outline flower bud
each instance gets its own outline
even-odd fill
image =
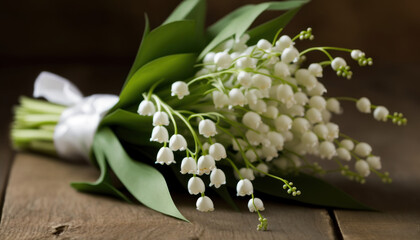
[[[333,123],[330,123],[330,122],[326,124],[326,126],[328,129],[328,134],[326,140],[331,141],[332,141],[337,138],[338,138],[339,134],[339,126],[337,124]]]
[[[168,142],[168,138],[169,138],[167,129],[163,126],[155,126],[152,131],[152,135],[151,136],[150,141],[153,141],[161,143]]]
[[[210,187],[214,185],[216,187],[214,188],[219,188],[221,185],[226,184],[226,178],[224,172],[220,169],[214,168],[216,169],[213,169],[210,175]]]
[[[263,115],[269,118],[274,119],[278,116],[278,112],[279,112],[277,107],[273,106],[268,106],[266,111]]]
[[[328,134],[329,132],[327,126],[324,124],[316,124],[318,125],[314,126],[313,131],[317,136],[323,139],[327,139]]]
[[[309,90],[313,89],[316,85],[317,81],[318,82],[315,76],[310,73],[307,69],[300,69],[296,71],[295,76],[296,79],[299,84],[304,86]]]
[[[277,62],[274,66],[274,75],[278,77],[283,78],[283,79],[290,76],[291,74],[289,68],[287,64],[283,62]]]
[[[389,113],[388,109],[383,106],[379,106],[377,107],[376,107],[373,113],[375,119],[379,121],[385,121],[383,122],[387,121],[387,116],[388,118]]]
[[[252,82],[252,78],[250,73],[243,71],[239,72],[239,73],[237,77],[238,83],[244,87],[248,88],[251,87]]]
[[[333,98],[329,98],[326,103],[326,106],[327,110],[336,114],[340,114],[342,111],[340,106],[340,102],[337,99]]]
[[[172,151],[167,147],[161,147],[157,154],[156,162],[154,163],[158,163],[162,165],[165,164],[170,165],[168,164],[175,163],[174,159],[174,155]]]
[[[265,210],[262,200],[258,198],[254,198],[254,199],[251,198],[248,202],[248,208],[250,212],[255,212],[257,208],[258,211],[263,211]]]
[[[294,61],[298,59],[296,58],[299,58],[299,53],[297,49],[292,46],[288,47],[289,48],[284,49],[281,55],[281,61],[285,63],[289,63]]]
[[[195,195],[199,194],[200,193],[204,193],[205,189],[205,187],[204,183],[201,178],[194,176],[190,178],[188,182],[188,190],[190,194]]]
[[[187,83],[186,83],[182,81],[177,81],[173,83],[171,87],[171,96],[177,96],[178,98],[179,99],[183,99],[183,97],[190,94],[189,91]]]
[[[308,69],[311,74],[316,77],[322,77],[323,75],[323,69],[321,65],[317,63],[313,63],[309,65]]]
[[[256,59],[251,58],[247,57],[242,57],[236,61],[236,67],[239,69],[243,69],[248,68],[255,69],[256,67]],[[231,55],[232,59],[233,59],[237,58],[232,56]]]
[[[335,146],[333,143],[327,141],[323,141],[319,146],[319,154],[321,158],[325,159],[330,159],[336,155],[336,151]]]
[[[186,140],[182,135],[178,134],[171,136],[169,143],[169,147],[174,151],[178,151],[177,150],[183,151],[186,150],[187,146],[187,144]]]
[[[279,39],[276,43],[276,47],[279,51],[283,51],[285,49],[290,47],[294,45],[294,43],[290,37],[286,35],[284,35],[279,38]]]
[[[254,104],[250,103],[249,105],[250,109],[260,114],[265,113],[267,110],[267,106],[265,102],[266,101],[260,100],[256,100],[258,101]]]
[[[144,116],[151,116],[156,112],[154,104],[151,101],[147,100],[143,100],[139,105],[138,110],[138,114]]]
[[[230,105],[235,106],[239,105],[240,106],[244,106],[247,102],[247,100],[242,92],[237,88],[234,88],[229,91],[229,99]]]
[[[251,180],[251,181],[255,179],[254,173],[252,169],[248,168],[242,168],[238,170],[240,171],[239,172],[242,177],[242,178]]]
[[[214,205],[211,199],[207,196],[203,196],[197,199],[196,206],[198,211],[205,212],[214,211]]]
[[[257,160],[257,156],[253,150],[251,149],[250,149],[246,151],[245,155],[249,162],[250,161],[251,163],[256,161]]]
[[[380,157],[376,156],[371,156],[366,159],[366,160],[370,167],[375,168],[373,169],[380,170],[381,168],[381,164]]]
[[[273,158],[278,157],[278,152],[276,148],[277,147],[271,146],[265,146],[265,144],[262,148],[263,157],[264,156],[266,161],[271,161]]]
[[[280,133],[272,131],[267,134],[267,137],[271,144],[273,146],[279,151],[283,149],[284,142],[284,138],[283,137]]]
[[[347,66],[346,62],[343,58],[339,57],[335,57],[331,63],[331,66],[333,70],[337,71],[340,67],[344,67]]]
[[[201,121],[200,120],[199,127],[199,134],[200,134],[207,138],[215,136],[217,134],[216,127],[214,122],[208,119],[206,119]]]
[[[362,157],[366,157],[371,154],[372,150],[371,146],[368,144],[363,142],[359,142],[355,147],[355,148],[354,152],[359,156]]]
[[[227,157],[226,151],[224,146],[222,144],[218,143],[215,143],[211,145],[209,149],[209,153],[214,159],[214,160],[218,161],[222,159]]]
[[[345,139],[341,141],[340,144],[343,148],[345,148],[350,151],[352,151],[354,149],[354,145],[353,141],[352,141],[348,139]]]
[[[306,111],[306,117],[312,125],[313,124],[318,123],[322,121],[323,120],[322,117],[320,110],[318,110],[318,109],[313,107]]]
[[[182,160],[181,165],[181,171],[179,171],[183,174],[187,174],[187,173],[191,174],[195,174],[197,171],[197,167],[195,159],[191,157],[186,157]]]
[[[355,164],[355,170],[363,177],[367,177],[370,173],[369,164],[364,160],[358,160]]]
[[[371,111],[371,104],[368,98],[364,97],[360,98],[356,103],[356,106],[359,111],[363,113],[370,113]]]
[[[310,96],[322,96],[325,92],[326,94],[327,90],[323,84],[317,81],[314,88],[310,89],[307,89],[307,94]]]
[[[199,175],[206,174],[208,175],[215,167],[215,161],[213,157],[209,155],[202,155],[198,160],[198,173]]]
[[[341,147],[336,150],[337,151],[337,155],[340,159],[344,160],[349,161],[351,160],[351,156],[350,151],[343,147]]]
[[[261,90],[267,89],[271,87],[271,85],[272,81],[270,77],[260,74],[256,74],[252,76],[252,85],[256,87]]]
[[[309,105],[314,108],[317,108],[319,110],[324,110],[326,107],[326,102],[324,98],[320,96],[315,96],[311,97],[309,101]]]
[[[309,131],[303,134],[301,138],[301,143],[309,150],[317,146],[318,144],[318,137],[313,132]]]
[[[275,119],[274,122],[275,127],[277,131],[282,132],[288,131],[292,126],[292,120],[289,116],[285,115],[281,115]]]
[[[309,130],[310,126],[310,124],[307,119],[303,118],[295,118],[293,121],[292,126],[292,130],[295,132],[302,134]]]
[[[269,168],[267,164],[263,163],[261,163],[257,165],[256,168],[260,171],[256,171],[255,169],[255,173],[260,176],[262,177],[266,175],[263,173],[267,173],[269,172]]]
[[[215,63],[214,62],[215,53],[214,52],[210,52],[206,54],[203,60],[203,63],[207,64],[211,63]]]
[[[153,116],[153,126],[157,126],[162,125],[166,126],[169,125],[169,120],[168,116],[166,112],[155,112]]]
[[[296,92],[295,94],[294,92],[294,97],[296,104],[303,106],[309,101],[307,95],[303,92]]]
[[[232,62],[232,58],[231,57],[228,53],[224,52],[218,52],[220,53],[216,53],[214,57],[214,61],[217,66],[223,69],[229,68]]]
[[[257,46],[259,48],[266,51],[270,49],[271,49],[272,46],[270,42],[269,43],[266,39],[262,39],[258,41]]]
[[[213,91],[212,95],[213,97],[213,102],[214,104],[216,109],[218,108],[222,108],[227,105],[229,104],[229,99],[227,95],[219,91]]]
[[[351,51],[351,55],[352,59],[357,60],[363,56],[365,54],[360,50],[356,49]]]
[[[281,101],[282,103],[286,104],[286,107],[289,108],[295,103],[293,90],[289,85],[285,84],[280,84],[277,88],[277,100]]]
[[[250,112],[245,113],[243,117],[242,118],[242,123],[248,127],[253,129],[257,129],[262,122],[261,117],[260,115],[254,112],[248,111]]]
[[[253,194],[253,186],[250,180],[246,179],[241,179],[237,184],[236,191],[237,189],[237,196],[242,196],[249,195]]]

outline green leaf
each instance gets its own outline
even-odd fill
[[[195,20],[199,26],[200,26],[203,30],[204,26],[206,7],[206,1],[204,0],[183,0],[165,21],[163,25],[176,21],[185,20],[189,19],[190,20]]]
[[[214,37],[212,40],[199,55],[199,59],[202,59],[206,54],[228,38],[234,36],[238,39],[251,25],[254,21],[260,14],[266,10],[287,10],[297,8],[308,2],[307,0],[294,1],[272,2],[263,3],[255,5],[247,5],[240,8],[223,18],[218,22],[209,28],[209,36]]]
[[[131,202],[126,196],[113,186],[110,178],[108,172],[108,168],[105,157],[104,152],[98,144],[94,142],[93,147],[94,156],[96,161],[95,161],[99,167],[101,173],[97,181],[93,182],[77,182],[71,183],[72,187],[79,191],[85,192],[102,194],[114,196],[128,202]]]
[[[142,98],[142,93],[147,92],[150,87],[157,81],[165,80],[163,83],[173,82],[177,80],[186,79],[194,74],[194,65],[196,61],[196,54],[178,54],[166,56],[157,59],[146,64],[135,73],[126,85],[120,95],[119,102],[111,109],[110,113],[119,108],[127,108],[140,102]]]
[[[152,209],[170,216],[178,218],[183,220],[188,221],[179,211],[176,207],[171,197],[165,180],[161,173],[153,167],[139,161],[135,161],[128,156],[118,139],[110,129],[105,127],[100,129],[96,134],[94,142],[103,150],[110,166],[118,178],[132,195],[140,202],[146,206]]]
[[[343,191],[320,179],[310,175],[301,172],[297,175],[284,176],[284,178],[292,182],[302,193],[300,196],[293,196],[287,193],[282,187],[284,183],[280,181],[267,176],[258,178],[253,181],[254,188],[258,191],[278,197],[285,198],[309,204],[321,206],[349,209],[366,210],[372,210],[372,209],[359,202]]]
[[[280,28],[284,28],[290,21],[300,9],[301,8],[295,8],[272,20],[258,26],[252,29],[247,32],[250,36],[250,38],[247,43],[250,45],[253,45],[257,43],[260,39],[265,39],[270,41],[273,40],[277,32]]]

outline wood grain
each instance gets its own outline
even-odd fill
[[[227,207],[222,200],[214,197],[216,211],[209,213],[201,213],[195,210],[195,197],[190,196],[186,193],[175,193],[175,200],[181,211],[192,223],[189,223],[174,219],[155,212],[141,205],[129,204],[110,198],[80,193],[70,188],[69,182],[76,180],[94,180],[97,175],[96,170],[88,166],[67,164],[57,160],[28,154],[18,154],[15,159],[10,176],[8,189],[6,195],[0,230],[1,239],[153,239],[301,239],[333,239],[334,235],[329,216],[326,210],[322,209],[302,207],[266,201],[266,210],[264,214],[269,220],[270,231],[264,232],[256,231],[257,219],[256,214],[249,213],[243,206],[246,201],[239,201],[243,211],[235,212]]]

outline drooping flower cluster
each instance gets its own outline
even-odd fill
[[[331,67],[339,76],[350,79],[353,74],[343,57],[332,57],[330,50],[347,52],[361,66],[372,65],[372,59],[366,57],[363,51],[330,47],[313,47],[300,52],[295,45],[295,40],[314,39],[310,27],[293,38],[283,35],[272,43],[265,39],[260,39],[256,45],[246,46],[249,36],[245,35],[238,39],[230,39],[205,56],[195,78],[187,82],[178,81],[171,85],[171,96],[180,99],[189,96],[190,92],[202,93],[202,97],[183,105],[181,110],[174,109],[151,91],[139,105],[138,114],[145,116],[153,116],[153,130],[150,140],[163,144],[156,157],[156,163],[165,164],[175,163],[173,151],[186,151],[180,166],[180,173],[193,175],[188,182],[188,192],[194,195],[201,194],[196,203],[198,211],[213,211],[214,207],[212,200],[205,193],[205,185],[202,179],[203,175],[210,175],[210,187],[218,188],[227,182],[224,169],[229,166],[238,180],[236,186],[237,196],[251,196],[248,205],[249,211],[258,213],[260,221],[259,229],[266,229],[268,221],[259,214],[265,209],[262,200],[254,197],[254,190],[252,182],[256,177],[272,177],[282,181],[287,192],[294,196],[302,194],[292,183],[280,177],[279,174],[298,170],[321,174],[327,173],[317,162],[310,161],[306,156],[310,155],[329,160],[334,160],[339,167],[333,171],[339,171],[343,175],[363,183],[368,175],[373,172],[387,182],[391,181],[387,173],[380,173],[381,165],[380,157],[373,154],[371,145],[356,140],[340,132],[337,124],[331,121],[332,114],[342,114],[341,101],[353,101],[361,113],[373,113],[373,117],[380,122],[390,120],[399,125],[406,124],[406,120],[401,113],[390,114],[386,107],[371,104],[368,98],[330,97],[325,96],[327,89],[320,80],[323,75],[324,68]],[[314,51],[321,51],[328,59],[324,62],[305,64],[306,54]],[[172,122],[174,132],[170,139],[166,127]],[[354,171],[346,164],[354,160]]]

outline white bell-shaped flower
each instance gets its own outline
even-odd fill
[[[232,63],[232,59],[230,55],[228,53],[224,52],[218,52],[220,53],[216,53],[214,57],[214,61],[217,66],[223,69],[229,68]]]
[[[357,60],[362,57],[364,56],[364,54],[361,50],[355,49],[356,50],[352,50],[350,56],[351,54],[352,59]]]
[[[214,205],[212,200],[207,196],[203,196],[199,198],[198,199],[196,203],[196,207],[198,211],[205,212],[214,211]]]
[[[256,74],[252,76],[252,85],[261,90],[267,89],[271,87],[271,85],[272,81],[270,77],[260,74]]]
[[[366,160],[370,167],[371,167],[377,170],[380,170],[382,166],[381,163],[380,157],[378,156],[371,156],[366,159]]]
[[[323,139],[327,139],[328,135],[329,132],[327,127],[326,125],[321,123],[322,124],[317,124],[317,125],[313,127],[313,132],[319,137]]]
[[[263,163],[261,163],[257,165],[256,168],[260,171],[255,171],[255,172],[257,175],[262,177],[266,175],[264,174],[269,172],[269,168],[267,164]]]
[[[239,169],[239,171],[240,174],[243,178],[251,180],[251,181],[255,179],[254,173],[252,169],[248,168],[243,168]]]
[[[236,188],[237,192],[237,196],[242,196],[249,195],[253,194],[253,186],[250,180],[248,179],[241,179],[237,184]]]
[[[310,90],[316,87],[317,80],[315,76],[311,74],[309,70],[305,69],[300,69],[296,71],[295,76],[296,79],[299,84],[304,86],[308,89],[306,90]]]
[[[373,113],[374,118],[379,121],[385,121],[383,122],[387,121],[387,118],[389,114],[389,112],[387,108],[383,106],[379,106],[377,107],[376,107]]]
[[[216,169],[213,169],[210,175],[210,183],[209,185],[210,187],[214,185],[216,187],[214,188],[219,188],[221,185],[226,184],[226,177],[223,171],[220,169],[214,168]]]
[[[321,158],[325,159],[332,159],[332,157],[336,156],[336,149],[334,144],[328,141],[324,141],[320,143],[319,148],[319,154]]]
[[[236,151],[240,151],[240,147],[243,151],[248,145],[247,142],[242,139],[238,138],[238,140],[237,138],[235,142],[235,139],[232,139],[232,148]],[[239,147],[238,145],[239,142]]]
[[[277,131],[282,132],[288,131],[292,126],[292,120],[289,116],[285,115],[281,115],[274,120],[274,125]]]
[[[354,145],[353,141],[352,141],[348,139],[345,139],[341,141],[340,144],[343,148],[345,148],[350,151],[352,151],[354,149]]]
[[[326,140],[331,141],[332,141],[337,138],[339,137],[339,126],[337,124],[329,122],[329,123],[326,124],[326,126],[328,129],[328,134],[326,138]]]
[[[186,140],[182,135],[178,134],[176,134],[171,137],[169,141],[169,146],[173,151],[177,151],[178,150],[183,151],[187,149],[187,144]]]
[[[186,157],[182,160],[181,165],[181,171],[179,171],[183,174],[195,174],[197,171],[197,165],[195,159],[191,157]]]
[[[162,125],[166,126],[169,125],[169,121],[168,114],[165,112],[159,111],[161,112],[158,112],[154,113],[153,118],[153,126],[157,126]]]
[[[252,69],[256,68],[256,59],[251,58],[247,57],[240,57],[236,62],[236,68],[241,69],[249,68]],[[231,54],[232,59],[234,59],[237,57],[233,57]]]
[[[321,111],[316,108],[313,108],[313,107],[306,111],[306,117],[312,125],[313,124],[318,123],[322,121],[323,120],[322,116]]]
[[[206,174],[208,175],[215,167],[215,162],[214,158],[210,155],[202,155],[198,160],[197,169],[198,167],[198,173],[199,175]]]
[[[287,48],[289,48],[289,47],[294,45],[294,43],[290,37],[286,35],[284,35],[279,38],[279,39],[276,43],[276,47],[280,52]]]
[[[330,113],[329,111],[325,109],[321,111],[322,117],[323,118],[323,122],[327,122],[326,123],[330,122],[330,121],[332,117],[331,111]]]
[[[155,126],[152,131],[152,135],[151,136],[150,141],[153,141],[161,143],[168,142],[168,139],[169,137],[167,129],[163,126]]]
[[[225,106],[229,104],[229,97],[225,94],[223,92],[217,91],[213,91],[212,95],[213,99],[213,103],[214,103],[216,109],[225,107]]]
[[[369,176],[370,172],[369,164],[364,160],[358,160],[355,164],[355,168],[356,172],[358,172],[362,177],[366,177]]]
[[[155,107],[152,101],[147,100],[143,100],[139,105],[138,110],[138,114],[144,116],[152,116],[156,111]]]
[[[264,156],[266,161],[270,161],[275,158],[278,157],[278,152],[276,147],[272,146],[267,146],[265,144],[262,148],[263,157]]]
[[[260,144],[262,140],[262,136],[258,133],[252,130],[248,130],[245,134],[246,138],[251,145],[254,146],[258,146]]]
[[[311,107],[319,109],[320,111],[326,109],[326,101],[323,97],[319,96],[314,96],[310,98],[309,102],[309,106],[311,106]]]
[[[251,163],[257,161],[257,156],[255,152],[251,149],[250,149],[246,151],[245,155],[249,162],[250,161]]]
[[[318,138],[316,134],[310,131],[308,131],[303,134],[301,138],[301,143],[309,150],[313,149],[314,148],[318,145]]]
[[[360,98],[356,103],[356,106],[359,111],[363,113],[370,113],[371,111],[371,103],[369,99],[365,97]]]
[[[290,108],[294,103],[295,105],[294,94],[293,89],[288,85],[286,84],[282,84],[277,87],[277,100],[278,100],[285,104],[287,108]]]
[[[234,88],[229,91],[229,101],[231,106],[244,106],[247,102],[247,100],[242,92],[242,91],[237,88]]]
[[[183,99],[183,97],[190,94],[187,83],[186,83],[182,81],[177,81],[173,83],[171,87],[171,96],[177,96],[179,100],[180,99]]]
[[[202,179],[198,177],[194,176],[190,178],[188,182],[188,190],[190,194],[195,195],[199,194],[200,193],[204,193],[205,189],[205,185]]]
[[[285,63],[290,63],[297,60],[299,57],[299,53],[297,49],[292,46],[283,50],[282,54],[281,55],[281,61]]]
[[[351,160],[351,156],[350,152],[346,148],[342,147],[336,149],[337,153],[337,155],[340,159],[344,160],[349,161]]]
[[[362,157],[366,157],[371,154],[372,150],[372,148],[369,144],[364,142],[359,142],[355,147],[354,151],[358,156]]]
[[[342,113],[342,108],[341,110],[340,102],[335,98],[329,98],[326,103],[326,108],[327,110],[336,114],[338,114]]]
[[[265,111],[263,115],[271,119],[276,119],[278,115],[279,111],[277,107],[273,106],[268,106],[266,111]]]
[[[204,119],[206,120],[201,120],[199,124],[199,134],[200,134],[207,138],[215,136],[217,134],[216,127],[215,123],[212,121],[208,119]]]
[[[283,79],[290,76],[291,74],[289,68],[287,64],[283,62],[277,62],[274,66],[274,75],[278,77],[283,78]]]
[[[264,211],[265,210],[264,205],[261,199],[260,198],[256,198],[252,199],[252,197],[248,202],[248,208],[250,212],[255,212],[256,210],[260,211]]]
[[[313,63],[309,65],[308,69],[311,74],[316,77],[322,77],[323,75],[323,69],[321,65],[317,63]]]
[[[213,143],[209,148],[209,153],[214,159],[214,160],[218,161],[227,157],[226,150],[224,146],[222,144],[218,143]]]
[[[274,146],[278,151],[282,150],[284,145],[284,136],[277,132],[272,131],[267,133],[267,137],[270,142],[270,145]]]
[[[336,59],[335,57],[331,63],[331,66],[333,70],[338,70],[339,68],[347,66],[347,65],[346,61],[342,58],[340,57],[336,57]]]
[[[307,104],[309,100],[307,95],[303,92],[296,92],[295,94],[294,92],[294,97],[296,104],[303,106]]]
[[[244,71],[240,71],[237,77],[238,83],[244,87],[248,88],[251,87],[252,83],[252,78],[250,73]]]
[[[167,147],[161,147],[157,154],[156,161],[155,163],[162,164],[160,165],[166,164],[168,165],[172,163],[175,163],[174,159],[174,155],[172,151],[172,150]]]
[[[258,41],[257,46],[259,48],[266,51],[271,49],[272,47],[271,43],[265,39],[262,39]]]
[[[250,112],[245,113],[243,117],[242,118],[242,123],[246,126],[253,129],[257,129],[262,122],[261,117],[260,115],[254,112],[248,111]]]
[[[214,63],[215,52],[214,54],[214,52],[210,52],[206,54],[203,60],[203,63],[208,64]]]
[[[311,126],[308,120],[304,118],[295,118],[292,123],[292,131],[302,134],[309,130],[310,126]]]
[[[310,89],[306,89],[308,90],[306,91],[309,96],[322,96],[325,92],[326,94],[327,90],[323,84],[318,81],[317,81],[314,88]]]

